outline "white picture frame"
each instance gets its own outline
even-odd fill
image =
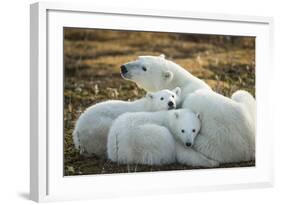
[[[92,199],[102,197],[108,197],[166,193],[245,188],[273,186],[273,135],[270,128],[271,114],[266,108],[270,106],[268,91],[270,87],[270,78],[268,70],[272,70],[273,30],[273,19],[269,17],[245,16],[205,13],[130,9],[120,8],[98,8],[93,5],[62,3],[44,3],[31,4],[30,23],[30,62],[31,66],[30,77],[30,116],[31,121],[30,136],[30,198],[35,201],[71,200],[76,199]],[[63,140],[62,125],[63,57],[62,47],[63,38],[62,27],[99,28],[126,30],[166,31],[212,34],[256,36],[256,88],[257,110],[256,167],[176,171],[147,173],[99,175],[67,177],[63,177]]]

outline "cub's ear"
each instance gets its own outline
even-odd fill
[[[172,90],[178,97],[181,95],[181,88],[180,87],[176,87],[176,88]]]
[[[180,118],[179,117],[179,114],[176,110],[174,113],[176,119]]]
[[[149,92],[146,94],[146,96],[147,98],[152,99],[153,99],[153,94]]]
[[[160,54],[159,57],[165,59],[165,54]]]
[[[200,120],[201,120],[201,116],[200,113],[196,113],[196,117]]]
[[[164,70],[163,75],[165,79],[166,80],[171,81],[173,78],[173,73],[170,71],[165,71]]]

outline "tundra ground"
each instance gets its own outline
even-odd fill
[[[101,30],[65,28],[64,33],[64,167],[65,175],[76,175],[99,174],[132,172],[198,169],[203,167],[194,167],[176,164],[161,166],[131,165],[119,165],[110,161],[105,158],[99,158],[95,156],[86,158],[80,155],[74,148],[72,140],[72,134],[75,122],[81,113],[89,106],[109,99],[132,100],[140,98],[146,94],[144,90],[140,89],[133,83],[122,79],[119,72],[120,65],[129,61],[133,60],[140,55],[158,55],[164,53],[168,59],[172,60],[185,68],[194,75],[208,83],[215,91],[224,95],[229,96],[238,89],[244,89],[255,95],[255,39],[251,37],[239,37],[208,35],[181,34],[142,32],[136,32]],[[255,166],[255,161],[226,164],[221,165],[222,168]]]

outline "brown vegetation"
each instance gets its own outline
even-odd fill
[[[239,89],[244,89],[255,95],[255,39],[251,37],[240,37],[205,35],[161,33],[143,32],[134,32],[103,30],[85,29],[76,29],[66,28],[64,32],[64,128],[64,165],[65,175],[110,173],[123,172],[155,171],[162,170],[176,170],[200,168],[201,167],[192,167],[176,164],[165,166],[139,166],[118,165],[105,159],[98,158],[95,156],[88,158],[81,157],[78,152],[74,150],[72,139],[72,133],[75,122],[83,110],[93,104],[110,99],[133,100],[142,97],[145,92],[137,87],[134,83],[124,80],[120,77],[119,70],[120,65],[126,62],[133,60],[140,55],[157,55],[164,53],[168,59],[175,61],[194,75],[205,81],[216,91],[226,96],[230,96],[235,91]],[[225,164],[220,167],[254,166],[255,162],[243,162],[234,164]]]

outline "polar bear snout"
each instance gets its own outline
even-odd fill
[[[192,143],[188,142],[187,142],[184,144],[188,147],[191,147],[192,145]]]
[[[128,70],[125,65],[121,65],[120,67],[121,71],[122,74],[126,74],[128,71]]]
[[[168,103],[169,109],[171,109],[175,108],[175,106],[174,102],[170,101]]]

